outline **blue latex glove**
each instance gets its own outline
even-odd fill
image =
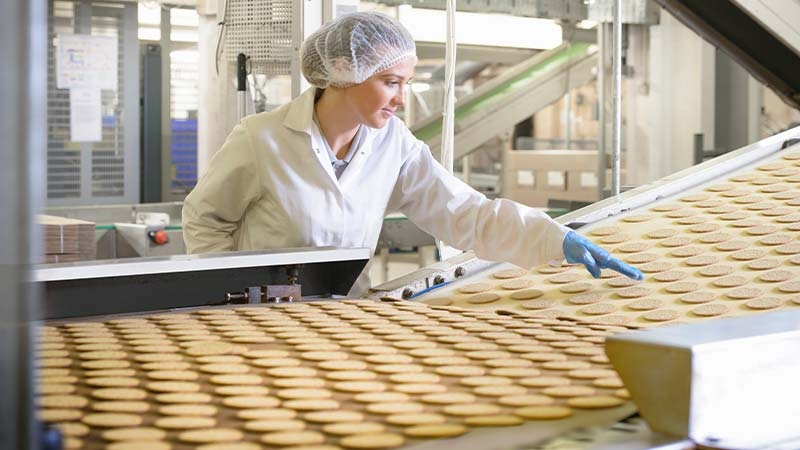
[[[570,231],[565,237],[563,243],[563,251],[567,262],[571,264],[582,263],[594,278],[599,278],[601,273],[601,269],[611,269],[629,277],[635,280],[641,280],[645,277],[639,270],[611,256],[608,252],[577,233]]]

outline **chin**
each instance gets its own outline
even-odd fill
[[[379,117],[378,118],[374,118],[367,123],[365,124],[368,126],[372,128],[379,129],[383,128],[389,123],[390,119],[391,118],[387,118]]]

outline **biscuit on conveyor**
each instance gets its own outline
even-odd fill
[[[498,286],[502,289],[507,290],[518,290],[522,289],[529,288],[535,284],[532,280],[522,278],[524,279],[515,279],[503,282]]]
[[[542,296],[543,292],[537,289],[527,289],[510,293],[509,297],[514,300],[530,300],[535,299]]]
[[[342,436],[353,435],[372,435],[384,432],[386,427],[383,424],[374,422],[359,422],[355,423],[335,423],[327,424],[322,427],[323,433]]]
[[[781,245],[789,243],[793,241],[793,237],[785,234],[773,234],[760,239],[758,242],[763,245],[773,246],[774,245]]]
[[[545,362],[540,366],[546,369],[551,370],[568,371],[570,370],[587,368],[591,366],[588,362],[575,360],[563,360],[559,361],[549,361]]]
[[[535,269],[537,273],[544,274],[550,274],[561,273],[569,270],[571,266],[565,265],[559,266],[541,265]]]
[[[419,400],[424,403],[444,405],[471,403],[475,402],[476,398],[474,395],[462,392],[445,392],[441,393],[434,393],[423,395]]]
[[[698,283],[690,281],[680,281],[669,284],[663,289],[670,293],[679,294],[691,292],[696,290],[700,288],[700,285]]]
[[[341,407],[338,401],[330,399],[297,399],[295,400],[290,400],[284,401],[282,405],[284,408],[293,409],[299,411],[314,411],[334,409]]]
[[[142,400],[146,398],[147,394],[144,390],[137,388],[101,388],[91,390],[91,396],[98,399],[107,400]]]
[[[525,275],[529,272],[520,268],[509,268],[511,269],[506,269],[495,272],[492,276],[499,279],[506,279],[517,278]]]
[[[450,305],[454,302],[451,298],[443,297],[438,297],[440,298],[435,298],[422,300],[423,303],[433,306],[446,306]]]
[[[687,293],[678,298],[681,302],[691,304],[698,304],[707,303],[715,299],[718,296],[712,292],[706,291],[696,291],[694,292]]]
[[[494,293],[485,292],[476,294],[466,298],[466,303],[477,304],[483,304],[495,302],[501,298],[498,294]]]
[[[113,442],[105,447],[106,450],[139,450],[146,447],[149,450],[170,450],[172,447],[170,443],[161,441],[122,441],[118,442]],[[74,448],[80,448],[79,446]]]
[[[281,403],[277,398],[268,396],[237,396],[227,397],[222,400],[223,404],[231,408],[243,409],[252,408],[273,408],[279,405]]]
[[[749,300],[745,302],[745,306],[750,309],[757,310],[764,310],[776,308],[782,305],[783,301],[779,298],[773,297],[763,297]]]
[[[366,406],[366,410],[371,413],[385,415],[409,413],[418,413],[424,411],[425,407],[423,404],[412,402],[397,402],[393,403],[371,403]]]
[[[214,427],[216,424],[216,419],[211,417],[191,416],[170,416],[156,419],[155,424],[156,427],[162,429],[174,429],[178,430],[183,429],[197,429]]]
[[[747,277],[736,275],[730,275],[724,277],[715,279],[712,284],[718,287],[722,287],[724,288],[741,286],[745,284],[749,281]]]
[[[90,426],[103,427],[133,427],[141,425],[142,421],[142,417],[134,414],[114,413],[95,413],[91,414],[88,414],[82,417],[82,422]]]
[[[719,262],[719,257],[712,255],[700,255],[690,257],[683,261],[687,266],[697,267],[708,266]]]
[[[84,424],[79,422],[63,422],[54,425],[58,428],[62,435],[70,437],[80,437],[85,436],[90,433],[90,428]]]
[[[297,412],[293,410],[282,408],[253,408],[237,411],[237,417],[243,420],[264,420],[277,421],[291,419],[295,418],[297,416]]]
[[[463,425],[450,423],[448,424],[418,425],[406,428],[403,432],[410,437],[421,438],[443,438],[459,436],[465,433],[468,429]]]
[[[673,268],[673,264],[669,262],[665,261],[655,261],[643,264],[642,264],[636,268],[640,269],[643,273],[655,273],[664,272],[669,270]]]
[[[401,446],[405,442],[405,438],[401,435],[392,433],[377,433],[373,434],[368,434],[354,435],[343,437],[339,443],[342,447],[357,449],[374,449],[393,448]]]
[[[617,310],[617,308],[615,305],[608,303],[594,303],[596,304],[591,304],[580,309],[581,313],[589,315],[600,315],[609,314]]]
[[[740,240],[730,240],[725,242],[720,243],[714,246],[715,249],[719,251],[726,252],[742,250],[750,246],[750,244],[748,241]]]
[[[704,252],[703,248],[696,246],[685,245],[687,246],[680,247],[673,249],[669,252],[672,256],[680,258],[688,257],[692,257],[700,254]]]
[[[768,283],[786,281],[794,277],[795,273],[789,270],[778,269],[780,270],[772,270],[767,272],[761,273],[758,277],[758,279],[764,282],[770,282]]]
[[[624,386],[622,381],[616,373],[613,376],[605,378],[597,378],[592,381],[592,384],[597,387],[606,388],[621,388]]]
[[[475,294],[484,292],[492,289],[493,285],[489,283],[473,283],[462,286],[458,289],[459,292],[467,294]]]
[[[697,240],[702,243],[707,244],[716,244],[727,241],[733,238],[732,234],[725,233],[719,232],[721,233],[711,233],[700,236]]]
[[[780,245],[774,249],[776,253],[783,255],[792,255],[800,253],[800,243],[796,242],[788,244]]]
[[[657,310],[650,311],[640,316],[645,320],[655,322],[663,322],[672,320],[676,319],[680,315],[677,311],[669,309],[659,309]]]
[[[725,276],[730,274],[734,272],[734,267],[729,265],[719,264],[715,264],[713,265],[709,265],[702,268],[697,272],[700,275],[706,277],[716,277]]]
[[[161,429],[153,427],[130,427],[126,428],[117,428],[104,431],[102,434],[103,439],[111,441],[136,441],[140,442],[153,441],[160,441],[166,437],[166,432]]]
[[[56,409],[52,408],[38,409],[36,415],[38,419],[44,422],[63,422],[77,420],[83,416],[83,412],[79,409],[66,409],[62,408]]]
[[[150,403],[143,401],[116,401],[92,402],[92,409],[96,411],[106,412],[129,413],[143,413],[149,411],[150,407]]]
[[[207,429],[198,429],[181,432],[178,436],[178,440],[190,443],[204,443],[227,442],[236,442],[241,440],[244,436],[240,430],[231,428],[209,428]]]
[[[718,316],[726,314],[729,310],[728,306],[723,304],[703,304],[705,305],[698,306],[692,309],[691,311],[694,315],[702,317],[711,317]]]
[[[550,405],[545,405],[543,406],[529,406],[515,409],[513,414],[528,420],[555,420],[565,418],[572,415],[572,411],[569,407]]]
[[[601,243],[605,245],[612,244],[617,244],[630,241],[633,237],[631,235],[624,233],[618,233],[618,234],[602,237],[597,240]]]
[[[783,264],[783,261],[779,259],[767,258],[762,258],[750,262],[745,266],[752,270],[766,270],[773,269]]]
[[[435,413],[404,413],[402,414],[394,414],[386,417],[386,422],[392,425],[405,426],[433,424],[445,423],[447,420],[445,416]]]
[[[296,431],[303,430],[306,428],[306,424],[303,420],[283,419],[285,420],[268,419],[266,420],[262,419],[260,420],[250,420],[245,423],[244,428],[248,431],[263,433],[267,432],[286,431]]]
[[[800,292],[800,281],[793,281],[789,282],[783,283],[777,286],[778,290],[785,293],[796,293]]]
[[[565,284],[577,281],[581,279],[586,278],[585,277],[575,272],[567,272],[565,273],[561,273],[547,278],[546,281],[557,284]]]
[[[260,440],[264,444],[283,447],[288,446],[310,445],[323,443],[325,440],[325,436],[320,432],[307,430],[305,431],[287,431],[275,432],[262,435]]]
[[[690,275],[688,273],[678,270],[667,270],[669,271],[660,272],[653,275],[652,278],[653,279],[660,282],[672,282],[681,280],[686,278]]]
[[[595,228],[589,231],[589,234],[595,236],[607,236],[615,234],[620,232],[622,230],[616,226],[607,226]]]
[[[578,282],[562,285],[564,286],[559,287],[559,291],[570,294],[571,293],[578,293],[585,292],[591,290],[594,286],[592,283],[583,281],[585,282]]]
[[[575,408],[588,409],[610,408],[621,405],[625,402],[618,397],[610,396],[588,396],[584,397],[576,397],[568,399],[567,402],[568,406]]]
[[[640,299],[627,304],[627,308],[637,311],[645,311],[655,309],[663,306],[663,301],[659,299],[653,298],[643,298],[645,299]]]
[[[473,388],[472,390],[475,394],[492,397],[500,397],[512,395],[521,395],[526,393],[526,389],[524,387],[517,385],[488,385],[486,386],[478,386]]]

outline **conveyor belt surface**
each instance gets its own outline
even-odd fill
[[[616,421],[633,411],[625,391],[603,352],[604,336],[627,328],[521,316],[501,316],[492,312],[429,306],[419,302],[380,302],[365,299],[223,309],[201,309],[172,313],[50,323],[39,330],[38,416],[58,426],[67,436],[67,448],[191,448],[204,440],[219,443],[250,443],[228,448],[280,448],[291,444],[330,445],[322,448],[389,448],[430,444],[433,437],[483,438],[480,448],[507,448],[520,442],[534,442],[564,430],[565,424]],[[457,441],[444,440],[439,448],[451,448]],[[513,433],[499,426],[513,426]]]
[[[696,321],[714,317],[746,315],[768,310],[800,307],[800,150],[783,151],[719,178],[676,195],[581,228],[581,232],[608,249],[616,256],[640,268],[645,274],[645,281],[635,282],[609,271],[596,281],[580,266],[553,267],[545,265],[526,271],[507,265],[433,291],[419,298],[424,303],[496,310],[524,311],[545,317],[567,317],[581,320],[646,327],[671,323]]]

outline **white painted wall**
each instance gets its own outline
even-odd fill
[[[640,185],[657,179],[693,165],[693,134],[702,132],[706,138],[706,147],[713,146],[714,138],[714,105],[715,49],[667,13],[662,10],[659,25],[649,27],[649,43],[641,45],[631,40],[628,63],[634,66],[635,76],[626,79],[624,91],[627,95],[624,99],[626,123],[624,146],[627,150],[626,168],[629,184]]]

